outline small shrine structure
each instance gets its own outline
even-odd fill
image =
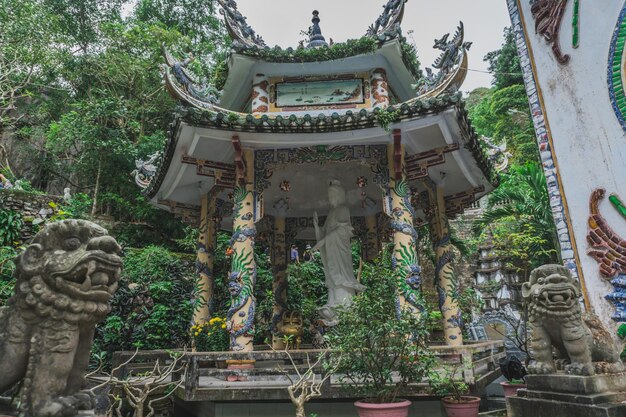
[[[407,0],[389,0],[379,18],[366,31],[362,38],[334,44],[322,34],[319,12],[314,11],[308,41],[295,48],[268,47],[248,24],[233,0],[218,0],[233,44],[226,62],[223,85],[208,87],[200,84],[185,70],[189,60],[178,60],[166,51],[165,87],[181,103],[161,157],[151,160],[148,169],[137,166],[145,196],[156,206],[181,216],[187,222],[199,227],[198,258],[200,307],[193,318],[196,324],[209,320],[214,289],[212,274],[217,229],[231,230],[232,263],[228,287],[232,302],[228,315],[232,351],[249,352],[253,350],[256,269],[253,255],[255,237],[262,231],[270,235],[274,280],[274,308],[272,324],[278,323],[286,309],[288,247],[294,239],[313,240],[313,212],[328,213],[327,190],[330,179],[340,182],[345,189],[355,231],[363,243],[365,259],[374,259],[379,253],[382,241],[393,240],[393,263],[398,281],[397,308],[421,312],[421,279],[435,279],[443,318],[446,343],[452,347],[463,345],[460,311],[454,296],[459,284],[453,268],[448,220],[491,190],[497,183],[497,175],[471,126],[459,90],[467,72],[467,52],[471,44],[465,41],[462,22],[453,36],[446,35],[434,42],[442,54],[424,76],[419,68],[414,50],[402,35],[400,27]],[[435,277],[422,277],[417,255],[415,226],[430,224],[437,265]]]

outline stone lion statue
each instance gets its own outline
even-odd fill
[[[529,308],[529,323],[532,334],[531,349],[534,360],[528,368],[530,374],[542,374],[555,373],[557,369],[552,347],[558,351],[556,357],[557,361],[565,363],[565,371],[570,374],[579,375],[592,375],[597,372],[608,373],[616,373],[624,370],[615,342],[604,328],[598,318],[594,316],[583,317],[579,301],[581,292],[578,281],[573,278],[568,269],[560,265],[544,265],[532,271],[529,282],[523,283],[522,294]]]
[[[118,255],[121,250],[115,239],[107,235],[107,231],[94,223],[81,220],[66,220],[48,225],[35,236],[32,242],[17,259],[14,275],[16,279],[15,294],[0,311],[0,394],[22,381],[21,415],[40,417],[74,416],[79,411],[93,408],[90,395],[80,392],[85,370],[89,361],[95,326],[110,310],[109,301],[117,288],[123,262]]]

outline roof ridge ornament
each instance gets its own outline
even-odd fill
[[[328,45],[324,37],[321,32],[321,29],[319,25],[320,20],[319,15],[319,11],[315,10],[312,12],[313,16],[312,21],[313,25],[309,28],[308,32],[309,36],[309,43],[307,44],[307,48],[327,47]]]
[[[426,76],[413,86],[417,93],[420,99],[437,96],[443,93],[453,93],[459,90],[466,77],[468,69],[468,61],[467,54],[473,42],[464,42],[464,25],[461,20],[453,37],[449,42],[450,33],[445,34],[441,39],[435,39],[433,48],[438,49],[442,51],[440,55],[434,62],[431,68],[426,68]],[[433,73],[433,68],[439,70],[437,74]]]
[[[215,87],[208,83],[202,84],[185,68],[195,59],[191,55],[182,61],[178,60],[172,56],[165,46],[162,44],[162,53],[166,63],[161,65],[165,81],[165,85],[170,95],[177,99],[201,108],[213,108],[219,101],[220,92]]]
[[[383,37],[383,41],[385,39],[388,33],[396,33],[398,30],[403,18],[405,5],[408,0],[389,0],[385,6],[383,6],[383,12],[371,26],[367,29],[366,36],[374,37],[376,38]]]
[[[246,17],[239,12],[237,8],[237,4],[235,0],[217,0],[221,7],[220,13],[224,16],[225,23],[230,36],[235,43],[238,43],[245,47],[249,47],[266,48],[267,46],[261,36],[257,35],[250,25],[247,24]]]

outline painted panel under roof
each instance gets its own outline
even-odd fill
[[[399,41],[394,40],[384,44],[373,54],[355,56],[337,60],[320,62],[294,63],[276,63],[264,61],[233,53],[228,61],[229,69],[228,77],[224,87],[220,101],[220,106],[235,111],[242,111],[248,102],[252,91],[252,82],[254,74],[264,74],[267,78],[278,77],[317,77],[326,76],[330,77],[340,74],[353,74],[372,71],[377,68],[382,68],[386,71],[390,88],[401,102],[415,97],[415,92],[411,86],[416,80],[402,60],[402,53]]]

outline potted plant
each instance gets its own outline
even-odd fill
[[[524,380],[518,379],[511,379],[510,381],[506,381],[500,382],[504,392],[504,396],[507,397],[516,396],[518,390],[522,388],[526,388],[527,386]]]
[[[516,356],[510,355],[501,359],[499,363],[502,373],[507,380],[500,383],[503,389],[505,397],[508,397],[517,395],[517,389],[526,388],[526,384],[524,379],[527,374],[526,368]]]
[[[401,395],[407,395],[409,384],[419,382],[426,376],[434,360],[427,347],[426,317],[422,317],[397,308],[396,299],[396,279],[389,266],[379,261],[372,264],[363,264],[362,281],[368,289],[354,297],[351,305],[339,313],[339,323],[326,334],[330,349],[335,353],[331,357],[335,374],[344,386],[365,398],[355,403],[360,417],[369,417],[381,415],[407,416],[411,402],[400,398]]]
[[[429,383],[433,391],[437,395],[442,396],[442,403],[448,417],[477,417],[481,398],[467,395],[469,387],[466,383],[457,376],[460,365],[456,365],[451,368],[446,366],[434,372],[431,372],[429,376]]]

